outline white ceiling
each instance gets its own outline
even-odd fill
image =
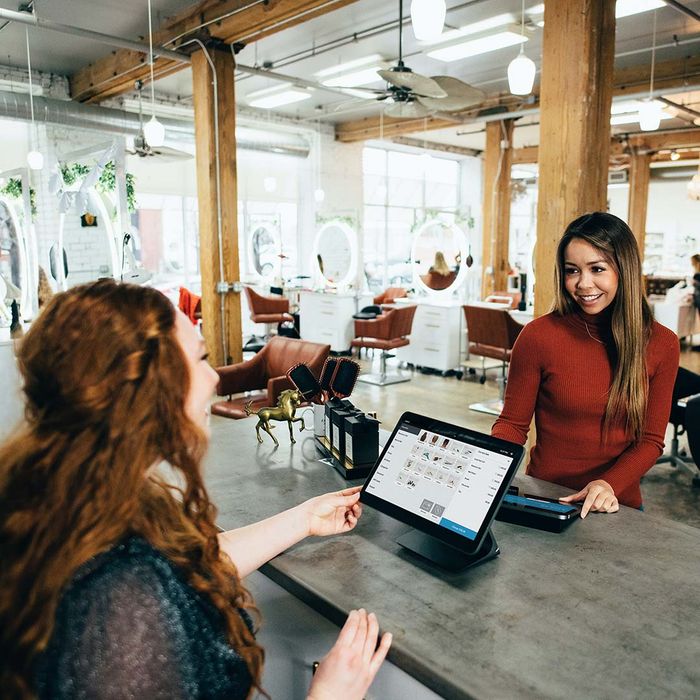
[[[398,0],[360,0],[348,6],[246,46],[237,57],[240,64],[261,66],[271,64],[274,71],[314,81],[315,73],[324,68],[376,53],[393,63],[398,55]],[[147,40],[147,0],[94,1],[88,0],[38,0],[34,3],[39,16],[59,22],[133,40]],[[507,90],[506,67],[519,50],[516,46],[451,63],[444,63],[424,55],[425,46],[414,39],[409,16],[410,0],[404,2],[404,59],[414,71],[427,75],[452,75],[491,93]],[[30,27],[32,67],[67,76],[113,50],[108,45]],[[301,119],[336,123],[380,113],[381,104],[374,101],[354,99],[315,90],[312,99],[275,110],[280,114]],[[657,62],[700,54],[700,23],[669,6],[657,10]],[[648,64],[651,60],[652,12],[617,20],[615,68]],[[511,13],[517,23],[520,18],[521,0],[448,0],[447,28],[456,28],[504,13]],[[0,21],[0,64],[26,67],[25,26],[11,23],[4,27]],[[428,140],[477,148],[483,148],[483,125],[469,124],[427,134]],[[158,94],[188,105],[192,92],[190,70],[185,70],[156,82]],[[271,78],[238,74],[236,89],[240,104],[246,104],[246,94],[280,83]],[[172,14],[192,4],[192,0],[152,0],[155,26]],[[537,117],[520,121],[535,125],[516,128],[515,146],[537,144]],[[534,26],[531,38],[524,46],[527,54],[540,66],[542,29]],[[697,93],[672,97],[700,111]],[[700,0],[683,0],[684,5],[700,15]],[[18,9],[18,0],[0,0],[0,8]],[[663,126],[687,126],[689,122],[675,119]],[[526,10],[540,4],[535,0],[525,0]],[[626,125],[623,130],[634,131],[637,125]],[[379,79],[372,87],[382,88],[384,83]],[[577,50],[574,38],[571,50]]]

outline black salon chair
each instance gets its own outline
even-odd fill
[[[700,375],[680,366],[674,385],[671,410],[669,421],[673,426],[673,434],[670,453],[662,455],[655,464],[669,463],[676,467],[685,467],[694,472],[693,486],[700,486],[700,476],[692,466],[700,466]],[[679,437],[687,433],[691,457],[684,456],[679,449]],[[679,400],[692,396],[694,397],[683,405],[679,405]]]

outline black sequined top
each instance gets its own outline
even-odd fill
[[[132,537],[81,566],[62,596],[57,610],[54,630],[48,648],[38,659],[34,673],[35,689],[40,699],[166,699],[246,699],[251,685],[251,678],[244,661],[228,643],[225,636],[223,619],[214,606],[184,580],[175,565],[141,538]]]

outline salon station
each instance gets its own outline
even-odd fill
[[[679,337],[680,360],[663,454],[641,482],[645,512],[629,507],[548,529],[492,514],[484,524],[491,560],[460,570],[401,542],[411,522],[395,505],[374,508],[369,497],[357,529],[341,537],[307,540],[270,561],[247,580],[264,620],[258,639],[267,651],[263,685],[273,698],[304,698],[315,662],[321,660],[351,608],[372,609],[395,640],[367,698],[698,698],[698,638],[700,623],[700,312],[693,302],[693,255],[700,253],[700,0],[214,0],[0,1],[0,439],[9,436],[24,412],[15,351],[51,295],[102,277],[157,288],[186,314],[202,335],[221,381],[212,400],[206,482],[224,530],[266,517],[320,493],[365,483],[408,412],[487,437],[502,409],[512,350],[523,327],[553,309],[557,244],[569,222],[588,211],[610,212],[629,224],[642,254],[643,285],[655,319]],[[556,500],[572,490],[525,474],[533,430],[513,482],[522,492]],[[435,452],[456,435],[418,422],[411,430]]]

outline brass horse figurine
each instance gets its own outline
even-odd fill
[[[270,430],[274,428],[270,423],[271,420],[280,421],[287,421],[292,444],[296,443],[293,435],[292,424],[296,422],[301,422],[301,430],[305,430],[305,425],[303,417],[295,417],[296,408],[302,403],[303,398],[301,392],[297,390],[288,389],[281,392],[276,407],[264,407],[256,411],[251,410],[252,401],[245,405],[245,411],[247,416],[254,414],[258,416],[258,422],[255,429],[259,444],[263,442],[260,432],[260,427],[269,435],[277,446],[279,446],[278,441]]]

